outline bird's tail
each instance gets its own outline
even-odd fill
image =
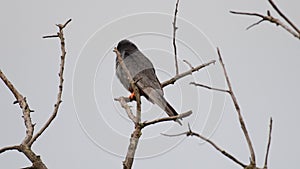
[[[152,96],[153,97],[149,96],[151,97],[151,101],[156,104],[170,116],[177,116],[178,114],[175,109],[171,106],[163,96],[158,93],[153,94],[155,95],[154,97]],[[175,121],[181,125],[182,125],[182,124],[179,119],[175,119],[177,120],[173,120]]]
[[[178,114],[174,108],[164,99],[166,104],[165,109],[164,109],[166,113],[170,116],[174,116],[178,115]],[[181,121],[179,120],[181,119],[176,119],[175,121],[181,125],[182,125]]]

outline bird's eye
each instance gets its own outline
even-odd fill
[[[126,52],[124,53],[124,57],[126,57],[130,55],[128,54],[130,53]]]

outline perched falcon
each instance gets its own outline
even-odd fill
[[[136,84],[139,90],[141,96],[143,96],[148,100],[153,103],[158,105],[162,109],[170,116],[174,116],[178,115],[174,108],[170,105],[164,97],[163,88],[162,90],[161,84],[158,79],[155,72],[153,65],[149,59],[138,49],[136,45],[128,40],[123,40],[118,43],[117,49],[120,53],[124,63],[129,71],[129,72]],[[127,74],[122,68],[117,58],[116,59],[116,73],[118,78],[125,88],[131,92],[130,99],[134,99],[134,93],[129,81]],[[181,122],[177,119],[176,121],[181,125]]]

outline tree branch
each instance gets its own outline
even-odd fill
[[[131,101],[130,100],[129,98],[121,97],[117,98],[114,99],[114,100],[119,102],[121,105],[125,110],[128,116],[132,121],[134,124],[138,123],[136,116],[133,114],[131,108],[130,110],[130,106],[128,106],[127,102]]]
[[[137,112],[135,117],[126,102],[129,100],[123,97],[122,97],[115,99],[115,100],[120,102],[121,106],[125,109],[128,116],[135,124],[135,129],[131,135],[130,142],[125,160],[123,162],[123,168],[126,169],[130,169],[132,166],[134,159],[135,152],[137,147],[138,143],[141,133],[142,128],[149,125],[161,122],[166,121],[174,120],[182,117],[182,118],[190,115],[191,111],[186,113],[181,114],[177,116],[169,117],[158,119],[152,121],[141,123],[141,109],[140,94],[137,85],[134,81],[129,71],[124,63],[120,53],[117,49],[118,48],[114,48],[114,52],[116,53],[119,63],[122,68],[126,73],[129,80],[132,88],[134,89],[134,93],[136,97],[137,105]],[[170,84],[174,84],[178,79],[180,79],[213,63],[215,63],[215,60],[213,60],[209,62],[198,66],[180,74],[174,76],[174,77],[163,83],[162,82],[162,87],[164,87]]]
[[[205,88],[211,90],[220,91],[221,92],[230,93],[230,91],[228,90],[221,89],[212,87],[205,85],[193,82],[190,82],[191,85],[195,85],[196,86]]]
[[[123,169],[131,169],[132,167],[133,162],[134,160],[135,154],[139,140],[140,136],[142,135],[141,128],[142,130],[141,125],[137,125],[136,124],[135,129],[131,135],[130,142],[125,160],[123,162]]]
[[[278,14],[290,25],[293,29],[292,29],[287,25],[280,21],[279,19],[272,16],[269,10],[267,11],[267,15],[263,15],[258,13],[244,12],[230,11],[230,13],[237,14],[241,15],[254,16],[261,18],[259,21],[247,27],[246,29],[249,29],[259,24],[264,21],[268,21],[272,23],[274,23],[278,26],[280,26],[283,28],[295,37],[299,39],[300,39],[300,32],[298,28],[282,13],[272,0],[268,0],[269,2]]]
[[[142,123],[142,126],[143,128],[150,125],[162,122],[168,121],[172,121],[178,119],[182,119],[191,115],[192,113],[191,109],[190,111],[188,111],[184,113],[179,114],[175,116],[165,117],[157,119],[150,121],[146,121]]]
[[[29,106],[26,100],[26,97],[23,97],[22,95],[14,86],[8,79],[0,69],[0,77],[5,84],[13,94],[15,97],[17,101],[16,101],[19,105],[22,110],[23,114],[23,117],[26,129],[26,135],[22,143],[22,144],[26,144],[31,140],[34,130],[34,126],[32,123],[30,113],[33,111],[31,110],[30,110]]]
[[[63,86],[64,78],[63,78],[65,62],[66,53],[65,42],[64,34],[63,30],[67,25],[67,24],[71,22],[71,19],[70,19],[64,24],[59,24],[55,25],[59,28],[59,32],[58,30],[57,34],[60,41],[61,47],[61,52],[60,67],[58,75],[59,77],[59,82],[57,98],[56,102],[54,106],[54,109],[52,114],[44,125],[34,136],[30,141],[29,144],[30,147],[42,133],[46,130],[57,115],[60,105],[62,101],[61,98],[62,98]],[[47,38],[47,36],[44,36],[44,38]]]
[[[221,148],[215,143],[209,139],[205,137],[198,133],[192,131],[190,127],[190,125],[188,125],[189,130],[186,132],[185,132],[178,134],[171,135],[169,134],[163,134],[161,135],[172,137],[184,135],[189,136],[195,136],[205,141],[215,148],[218,151],[228,158],[230,159],[241,166],[241,167],[245,168],[247,165],[243,163],[236,158],[234,156],[227,152],[223,149]]]
[[[246,125],[243,119],[239,104],[238,103],[235,95],[232,88],[231,83],[228,76],[225,66],[223,62],[221,54],[219,49],[217,47],[217,51],[219,58],[219,60],[223,70],[225,78],[226,78],[227,85],[229,89],[229,93],[231,97],[238,115],[239,121],[243,132],[247,142],[251,157],[250,161],[251,165],[255,166],[256,164],[255,154],[253,146],[249,135],[247,130]]]
[[[268,1],[276,12],[291,26],[299,35],[300,33],[300,31],[288,18],[283,14],[272,0],[268,0]]]
[[[14,146],[9,146],[1,148],[0,150],[0,154],[6,152],[4,151],[15,150],[19,150],[19,145],[12,145]]]
[[[268,167],[267,168],[268,164],[268,160],[269,152],[270,148],[271,140],[272,126],[273,122],[272,118],[270,118],[269,127],[269,132],[268,139],[267,148],[265,156],[264,168],[262,169],[267,169]]]
[[[161,84],[162,87],[164,87],[168,85],[173,84],[178,80],[188,75],[190,75],[194,72],[199,70],[205,67],[215,63],[215,60],[213,60],[209,62],[198,66],[196,67],[194,67],[189,70],[184,72],[177,75],[176,75],[170,79],[162,83]]]
[[[62,51],[60,68],[59,75],[60,80],[59,87],[59,91],[57,97],[57,103],[55,104],[54,111],[52,115],[48,120],[44,126],[33,136],[34,128],[34,124],[32,124],[30,114],[30,113],[34,111],[30,109],[25,97],[23,97],[3,73],[0,69],[0,77],[2,80],[13,94],[15,97],[17,101],[13,102],[15,103],[19,103],[20,107],[21,108],[23,113],[23,117],[26,129],[26,135],[24,139],[20,145],[10,146],[0,149],[0,153],[10,150],[17,150],[22,153],[32,162],[32,166],[29,168],[40,169],[47,169],[46,165],[44,164],[39,155],[35,154],[36,153],[32,151],[31,147],[34,142],[45,130],[48,127],[55,117],[58,111],[59,106],[61,102],[62,91],[63,87],[63,75],[65,59],[66,52],[65,51],[65,45],[63,33],[63,28],[65,28],[67,24],[72,20],[70,19],[64,24],[63,25],[59,24],[57,26],[59,27],[59,31],[55,37],[54,35],[48,36],[44,36],[44,38],[46,38],[59,37],[61,41],[61,51]]]
[[[174,50],[175,64],[176,75],[180,74],[179,73],[178,62],[177,53],[176,38],[176,31],[178,28],[176,25],[177,16],[178,10],[179,0],[177,0],[175,7],[174,15],[174,19],[172,24],[173,26],[173,46]]]

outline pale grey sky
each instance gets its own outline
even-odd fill
[[[47,119],[52,111],[57,94],[59,58],[59,43],[57,39],[41,39],[43,35],[54,34],[57,30],[55,24],[64,22],[70,18],[74,19],[65,30],[67,53],[65,72],[65,82],[62,105],[57,118],[33,146],[34,151],[39,154],[49,168],[121,168],[133,127],[120,105],[112,100],[116,97],[128,94],[115,76],[114,67],[115,56],[111,49],[123,38],[129,38],[147,55],[157,69],[159,79],[163,81],[174,75],[173,51],[171,37],[172,31],[172,17],[176,1],[137,1],[113,1],[108,2],[94,1],[53,1],[49,2],[33,1],[7,1],[0,6],[1,30],[0,68],[27,99],[29,104],[35,111],[32,115],[37,131]],[[288,167],[297,168],[300,137],[298,133],[300,82],[298,73],[300,60],[299,41],[279,27],[268,23],[263,23],[245,32],[245,28],[259,19],[232,15],[229,10],[247,11],[264,13],[271,8],[267,1],[247,1],[237,0],[196,2],[180,0],[178,16],[178,51],[181,72],[189,68],[181,60],[187,59],[195,66],[216,59],[215,47],[219,47],[254,144],[258,165],[262,166],[266,147],[269,117],[273,116],[274,124],[268,168],[277,169]],[[178,133],[187,130],[187,123],[193,124],[193,129],[208,136],[218,144],[244,162],[248,163],[249,155],[246,143],[239,126],[235,110],[229,97],[221,93],[214,92],[188,85],[192,80],[217,87],[224,87],[224,78],[218,63],[180,81],[174,85],[165,88],[165,96],[177,111],[193,110],[193,115],[185,120],[183,128],[171,122],[157,125],[144,129],[137,152],[138,159],[134,162],[134,168],[241,168],[199,139],[182,137],[174,138],[162,137],[160,133]],[[0,105],[2,109],[0,121],[0,147],[20,143],[24,136],[25,130],[19,107],[12,104],[14,98],[5,85],[0,84]],[[29,166],[30,162],[20,153],[13,151],[0,154],[0,168],[18,168]],[[298,10],[300,2],[295,0],[291,1],[275,0],[281,10],[298,25],[300,18]],[[166,116],[159,109],[143,99],[143,120]]]

